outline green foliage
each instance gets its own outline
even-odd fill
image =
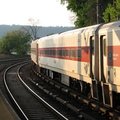
[[[10,53],[15,52],[19,55],[22,55],[27,53],[29,49],[29,45],[28,43],[30,40],[30,36],[31,38],[30,34],[27,33],[23,31],[19,30],[17,31],[10,31],[8,32],[1,38],[0,43],[0,52],[1,52],[8,54],[12,54]]]
[[[115,4],[108,4],[108,6],[103,14],[103,19],[106,21],[104,22],[109,22],[108,16],[110,13],[110,21],[114,21],[117,20],[120,15],[120,0],[115,0],[117,1],[113,3]]]
[[[68,3],[67,8],[69,10],[73,11],[75,13],[76,17],[77,17],[75,22],[75,26],[79,28],[80,27],[82,27],[92,25],[97,23],[97,13],[96,9],[97,5],[97,0],[60,0],[61,2],[61,4],[65,4],[66,2]],[[102,18],[102,14],[105,10],[108,5],[108,3],[112,3],[114,1],[112,0],[99,0],[99,6],[100,10],[99,14],[99,18],[101,22],[105,22],[104,21]]]
[[[69,3],[67,7],[68,9],[72,11],[76,14],[77,18],[75,22],[75,26],[77,27],[81,27],[89,25],[90,22],[88,18],[87,20],[87,16],[88,12],[87,14],[88,9],[90,9],[90,4],[86,3],[89,1],[85,2],[87,1],[77,0],[68,0],[68,4]]]

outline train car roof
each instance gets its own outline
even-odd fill
[[[71,35],[76,34],[82,33],[84,30],[92,28],[96,28],[101,24],[96,24],[98,25],[94,25],[86,27],[76,29],[64,32],[59,34],[59,36]]]
[[[38,41],[48,40],[51,39],[56,38],[54,37],[58,35],[59,34],[55,34],[47,36],[46,36],[39,39]]]
[[[120,30],[120,20],[116,21],[112,21],[114,22],[105,23],[100,29],[100,32],[104,31],[108,31],[109,32],[113,30],[118,31],[116,30]]]
[[[42,41],[46,40],[44,41],[48,40],[53,39],[57,37],[67,36],[68,35],[79,34],[83,32],[84,32],[85,29],[85,31],[89,29],[89,30],[93,28],[94,30],[94,28],[97,29],[97,27],[101,24],[96,24],[98,25],[94,25],[86,27],[76,29],[64,32],[60,33],[47,36],[37,39],[37,42]]]

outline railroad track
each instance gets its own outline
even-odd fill
[[[36,93],[29,87],[25,84],[25,83],[21,78],[20,76],[21,72],[20,73],[19,72],[20,68],[21,67],[26,63],[19,64],[13,65],[7,69],[6,70],[4,74],[4,82],[7,90],[10,96],[10,97],[14,103],[17,110],[22,120],[26,120],[30,119],[30,120],[34,119],[43,120],[43,119],[45,120],[49,119],[47,120],[53,119],[51,120],[56,120],[60,119],[65,120],[63,119],[67,120],[68,118],[64,116],[45,101]],[[19,75],[18,76],[18,72],[19,74]]]
[[[8,59],[0,60],[0,89],[3,93],[6,99],[10,102],[8,98],[8,94],[7,96],[6,91],[4,84],[3,80],[4,82],[3,77],[4,71],[10,66],[19,62],[21,62],[29,59],[27,58],[19,58],[17,59]]]
[[[54,81],[42,74],[39,74],[34,71],[40,78],[30,78],[30,81],[35,85],[41,90],[45,93],[52,97],[54,99],[58,101],[63,104],[71,110],[75,112],[76,114],[84,119],[93,120],[97,119],[98,120],[120,120],[120,112],[106,107],[93,100],[89,99],[86,97],[81,95],[75,91],[70,89],[67,87]],[[52,88],[56,88],[53,90],[52,89]],[[54,91],[58,91],[56,92],[52,92]],[[49,84],[48,85],[48,86],[45,85]],[[62,93],[64,94],[61,94]]]

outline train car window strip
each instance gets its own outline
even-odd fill
[[[73,60],[78,61],[82,61],[87,62],[87,61],[89,62],[90,61],[88,56],[89,56],[90,52],[90,47],[88,46],[84,46],[80,47],[61,47],[55,48],[57,47],[53,48],[54,47],[50,48],[39,48],[39,56],[46,57],[57,58],[62,59]]]

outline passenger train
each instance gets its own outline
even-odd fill
[[[72,88],[76,88],[79,92],[92,97],[92,98],[100,101],[104,104],[110,107],[120,107],[120,21],[115,21],[113,22],[105,23],[77,29],[69,31],[40,38],[31,42],[31,59],[38,70],[39,71],[53,79],[57,80],[62,83]]]

